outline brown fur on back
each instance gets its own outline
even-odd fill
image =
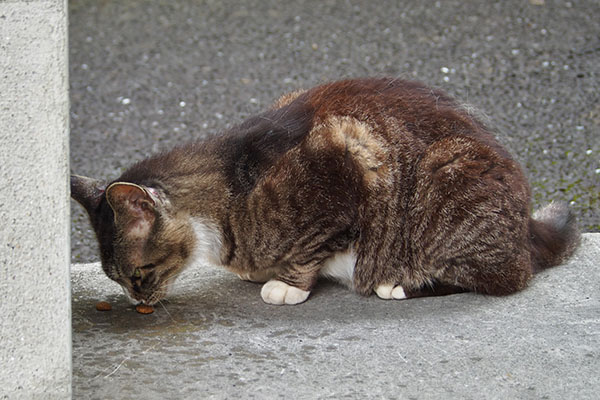
[[[533,272],[566,259],[578,244],[578,233],[567,209],[556,207],[539,220],[531,219],[529,186],[520,167],[481,122],[444,93],[414,82],[384,78],[339,81],[282,97],[270,110],[251,118],[218,137],[180,147],[137,163],[114,182],[134,183],[146,191],[145,207],[152,207],[154,226],[140,249],[140,260],[119,265],[127,238],[111,220],[113,212],[98,191],[74,186],[75,197],[87,207],[100,241],[105,269],[125,282],[140,264],[176,276],[196,246],[191,220],[197,220],[216,232],[218,244],[217,262],[242,276],[270,276],[303,290],[311,290],[326,259],[350,248],[357,255],[352,284],[357,292],[367,295],[381,284],[401,285],[416,296],[435,286],[493,294],[508,294],[525,287]],[[84,193],[94,193],[98,200],[92,206]],[[171,260],[168,267],[160,267],[165,260]]]

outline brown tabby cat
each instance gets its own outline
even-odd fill
[[[248,280],[266,282],[260,292],[265,303],[296,304],[305,301],[320,275],[338,280],[365,296],[375,291],[380,298],[402,298],[467,291],[503,296],[524,288],[534,272],[563,262],[578,247],[579,235],[573,216],[565,206],[552,203],[532,218],[530,214],[530,191],[521,168],[480,121],[444,93],[418,83],[391,79],[361,79],[336,82],[283,96],[272,108],[220,136],[188,144],[139,162],[110,184],[78,176],[71,176],[72,197],[86,208],[100,244],[102,265],[107,276],[121,284],[133,301],[153,304],[165,297],[170,283],[188,265],[199,260],[221,265]]]

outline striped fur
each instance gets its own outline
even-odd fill
[[[525,288],[534,271],[563,262],[576,248],[579,238],[574,220],[567,207],[555,205],[540,213],[540,219],[531,219],[529,187],[522,170],[487,128],[466,109],[443,93],[414,82],[384,78],[340,81],[281,97],[272,108],[211,139],[184,145],[135,164],[110,185],[78,176],[72,179],[72,195],[87,209],[100,243],[102,263],[108,276],[122,284],[134,299],[152,304],[165,296],[167,284],[193,259],[216,262],[247,280],[269,281],[263,292],[264,301],[279,304],[304,301],[320,275],[341,279],[363,296],[379,291],[383,297],[410,297],[466,291],[503,295]]]

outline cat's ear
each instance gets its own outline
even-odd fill
[[[77,175],[71,175],[70,182],[71,197],[83,206],[91,217],[96,213],[96,212],[106,187],[106,182],[86,177]]]
[[[155,210],[156,202],[152,195],[150,190],[142,186],[126,182],[117,182],[110,185],[106,190],[106,198],[115,215],[115,224],[121,227],[126,235],[138,238],[146,238],[153,226],[156,217]]]

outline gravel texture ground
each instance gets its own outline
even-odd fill
[[[577,213],[584,231],[600,231],[600,29],[600,2],[594,1],[505,0],[501,1],[342,1],[312,0],[289,2],[269,0],[242,1],[228,0],[200,1],[162,0],[157,1],[71,0],[69,4],[70,34],[71,134],[70,148],[72,173],[114,179],[130,164],[150,154],[190,140],[219,132],[262,110],[284,92],[346,77],[387,75],[419,80],[444,90],[484,112],[499,132],[498,136],[527,170],[533,192],[534,208],[556,199],[570,202]],[[78,262],[98,261],[95,239],[82,208],[72,203],[72,260]]]

